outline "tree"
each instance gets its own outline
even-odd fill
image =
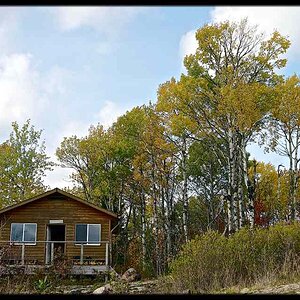
[[[185,88],[181,88],[181,85],[176,84],[175,80],[171,80],[170,85],[161,85],[158,91],[158,100],[156,106],[157,113],[161,116],[164,127],[164,134],[167,140],[171,142],[176,149],[174,153],[177,159],[181,189],[181,197],[183,208],[182,215],[184,239],[186,243],[189,239],[188,230],[188,224],[189,188],[188,190],[189,180],[188,168],[187,166],[189,149],[197,127],[194,120],[182,114],[178,108],[182,106],[182,104],[188,96],[188,92]]]
[[[35,130],[34,126],[30,124],[30,119],[28,119],[20,129],[19,125],[13,121],[12,126],[13,130],[10,135],[9,139],[0,145],[0,170],[1,174],[0,189],[2,205],[4,206],[13,204],[33,196],[46,190],[47,187],[43,184],[43,178],[45,175],[45,171],[52,170],[53,162],[51,162],[45,152],[45,141],[40,142],[42,130]]]
[[[167,257],[171,256],[174,248],[173,246],[174,228],[172,228],[172,217],[174,205],[174,198],[175,178],[177,174],[176,170],[174,153],[176,150],[174,144],[168,140],[164,134],[165,130],[163,123],[163,118],[157,112],[154,105],[150,104],[146,109],[147,122],[142,135],[138,151],[133,162],[135,180],[140,184],[142,195],[146,198],[143,202],[147,200],[150,212],[150,218],[151,230],[153,233],[153,238],[152,249],[154,249],[154,258],[156,275],[158,275],[165,271]]]
[[[274,90],[274,102],[268,124],[267,125],[268,131],[270,135],[270,149],[277,152],[279,155],[286,156],[289,161],[289,210],[288,219],[295,220],[295,219],[299,212],[297,209],[297,201],[296,197],[299,178],[299,167],[300,155],[299,151],[300,139],[300,79],[295,75],[284,80],[277,85]]]
[[[243,225],[247,223],[254,224],[254,206],[248,196],[247,161],[247,154],[246,149],[247,145],[261,129],[266,115],[269,111],[270,98],[269,87],[273,87],[278,82],[280,77],[274,72],[286,64],[286,60],[279,57],[286,52],[290,44],[288,40],[275,31],[269,40],[264,40],[262,34],[257,34],[257,29],[248,25],[247,19],[245,19],[238,23],[225,22],[217,24],[205,25],[196,32],[198,46],[196,53],[185,57],[184,62],[188,75],[182,75],[179,81],[172,80],[163,85],[164,89],[171,90],[170,97],[174,96],[171,86],[179,85],[186,90],[186,96],[177,108],[181,114],[188,116],[195,121],[198,126],[198,138],[208,137],[212,141],[221,140],[222,149],[217,148],[218,143],[212,143],[211,151],[218,153],[221,161],[226,161],[228,178],[227,190],[224,196],[227,200],[227,208],[228,217],[227,228],[229,233],[236,231]]]
[[[204,231],[211,229],[214,230],[219,230],[221,221],[224,225],[224,213],[225,209],[222,197],[222,192],[226,185],[226,169],[219,164],[218,159],[210,149],[210,143],[206,138],[201,141],[197,141],[192,144],[189,150],[188,173],[191,178],[191,187],[192,191],[195,196],[193,199],[195,205],[200,205],[202,212],[198,213],[206,213],[206,219],[198,226]]]
[[[255,225],[267,226],[282,221],[287,220],[286,217],[288,210],[288,189],[289,173],[285,170],[276,169],[271,163],[257,162],[253,160],[249,162],[249,180],[253,184],[254,192],[255,220]]]
[[[70,137],[65,137],[56,151],[56,155],[61,164],[62,167],[66,168],[70,168],[74,171],[71,175],[71,178],[77,186],[77,193],[88,201],[95,203],[105,208],[109,208],[110,203],[107,199],[107,184],[106,180],[100,180],[101,177],[105,168],[109,168],[109,159],[110,151],[108,143],[109,137],[107,131],[104,130],[102,125],[98,124],[97,126],[90,126],[88,135],[84,137],[80,138],[75,135]]]

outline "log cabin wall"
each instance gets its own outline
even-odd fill
[[[33,258],[39,263],[44,264],[46,253],[45,243],[40,243],[37,241],[47,241],[47,236],[46,231],[50,220],[62,220],[65,227],[66,241],[75,241],[75,224],[101,224],[101,241],[110,241],[110,236],[111,222],[112,218],[111,216],[73,199],[57,194],[53,194],[15,208],[1,214],[0,219],[3,225],[0,231],[0,237],[1,241],[9,241],[10,237],[11,223],[37,223],[36,245],[26,245],[25,257]],[[93,245],[84,245],[84,256],[96,257],[105,261],[105,242],[99,246]],[[70,260],[80,256],[80,245],[75,245],[75,243],[67,243],[65,247],[65,254]],[[17,249],[21,246],[13,246]]]

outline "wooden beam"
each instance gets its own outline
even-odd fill
[[[85,244],[81,243],[81,247],[80,256],[80,263],[82,266],[83,262],[83,245]]]
[[[108,266],[109,264],[109,258],[108,260],[109,256],[109,243],[106,243],[106,250],[105,261],[105,265]]]
[[[22,246],[21,260],[21,264],[24,265],[25,263],[25,244],[23,241]]]
[[[54,244],[55,243],[51,242],[51,264],[55,263],[54,262]]]

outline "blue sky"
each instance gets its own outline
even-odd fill
[[[182,64],[183,56],[195,50],[194,31],[206,23],[227,20],[238,20],[246,15],[251,23],[259,25],[258,29],[267,35],[275,29],[291,38],[292,46],[287,55],[289,62],[283,73],[289,75],[298,72],[300,48],[300,29],[298,17],[300,12],[300,7],[242,6],[227,7],[197,6],[129,6],[55,7],[0,7],[0,112],[0,143],[7,139],[11,130],[11,122],[17,121],[21,124],[29,117],[37,129],[43,129],[43,139],[45,139],[48,155],[55,161],[54,153],[64,136],[74,135],[85,136],[90,125],[100,123],[107,128],[119,116],[137,105],[156,101],[156,92],[159,85],[174,76],[178,78],[184,70]],[[52,188],[70,185],[68,178],[69,170],[57,168],[44,179]],[[262,149],[252,146],[248,148],[257,159],[277,164],[286,162],[282,158],[274,154],[264,155]]]

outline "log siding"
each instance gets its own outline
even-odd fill
[[[50,225],[50,220],[63,220],[63,225],[65,225],[65,241],[75,241],[75,230],[76,224],[101,224],[101,241],[111,241],[111,222],[116,219],[111,214],[106,213],[79,201],[67,196],[65,192],[61,195],[55,188],[55,191],[45,196],[3,212],[0,215],[1,226],[0,231],[0,241],[10,241],[11,223],[37,223],[36,245],[25,245],[25,259],[32,259],[38,264],[45,264],[46,250],[47,230],[47,226]],[[99,260],[105,262],[106,244],[100,242],[100,246],[92,245],[84,245],[84,256]],[[80,257],[81,250],[81,246],[74,243],[65,243],[65,254],[68,259],[72,259]],[[21,251],[21,246],[13,245],[15,253]]]

